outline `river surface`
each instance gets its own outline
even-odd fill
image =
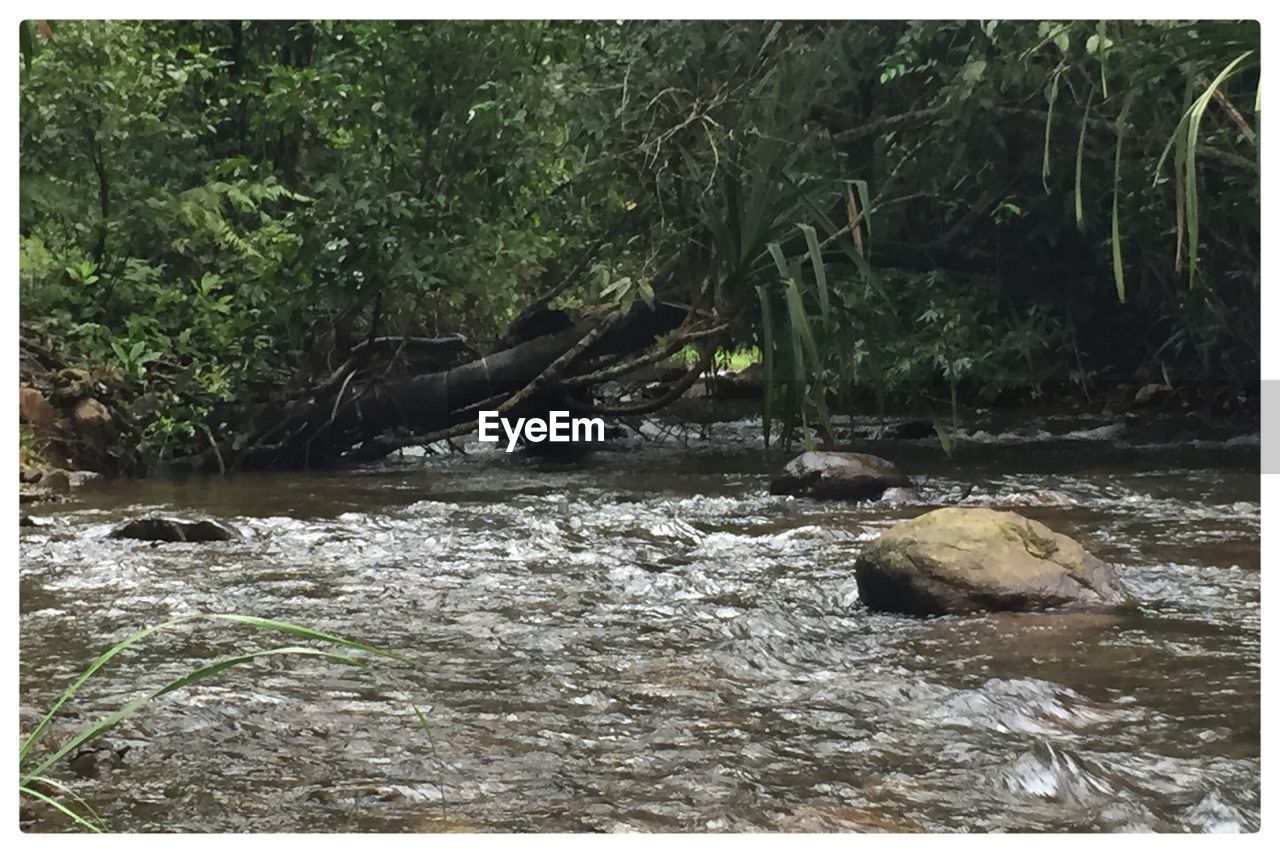
[[[762,451],[758,422],[736,421],[682,434],[655,429],[570,467],[471,446],[468,454],[411,453],[359,471],[107,484],[79,492],[69,503],[28,508],[51,525],[21,531],[21,690],[24,729],[99,652],[138,627],[191,611],[240,612],[291,620],[405,653],[421,665],[361,670],[311,658],[257,664],[167,695],[107,739],[126,751],[122,767],[97,780],[58,774],[116,830],[283,831],[997,831],[1253,831],[1259,826],[1259,448],[1257,435],[1209,435],[1170,427],[1153,434],[1107,421],[1060,418],[968,429],[949,458],[931,441],[858,440],[858,448],[897,460],[921,485],[922,503],[890,506],[822,503],[767,495],[768,480],[788,457]],[[1016,509],[1078,539],[1111,563],[1142,606],[1129,615],[1011,614],[922,619],[870,614],[860,605],[851,567],[860,547],[896,520],[953,502]],[[51,735],[55,739],[196,665],[247,648],[291,642],[253,630],[197,627],[154,636],[92,679]],[[224,519],[245,533],[243,542],[156,545],[107,538],[120,519],[152,512]],[[413,703],[430,718],[430,738],[415,722]],[[851,423],[865,437],[879,422]]]

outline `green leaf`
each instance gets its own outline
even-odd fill
[[[946,455],[950,456],[954,448],[954,439],[952,435],[936,418],[933,422],[933,428],[939,440],[941,448]]]
[[[46,803],[73,820],[90,831],[96,833],[105,832],[104,828],[74,811],[55,799],[25,784],[19,784],[18,788],[19,792]]]
[[[93,825],[92,831],[105,831],[105,823],[90,803],[69,787],[58,781],[43,775],[32,780],[32,786],[37,784],[46,789],[56,789],[60,794],[73,800],[80,811],[75,813],[68,810],[62,811],[80,822]]]
[[[141,695],[97,722],[82,729],[59,748],[29,771],[20,775],[21,784],[26,785],[64,757],[72,753],[82,745],[98,737],[135,713],[150,702],[166,694],[202,681],[235,666],[264,658],[285,655],[314,656],[356,666],[365,666],[361,660],[327,651],[301,646],[287,646],[234,655],[199,668],[166,684],[157,690]]]
[[[1048,182],[1050,174],[1050,147],[1053,116],[1058,94],[1059,81],[1065,66],[1052,75],[1047,99],[1048,103],[1044,131],[1044,137],[1042,161],[1042,185],[1047,196],[1050,192]]]
[[[796,346],[797,382],[801,382],[806,374],[812,383],[814,391],[813,396],[821,427],[829,444],[834,444],[834,433],[827,409],[825,384],[823,376],[824,368],[815,337],[805,312],[799,288],[795,279],[789,279],[786,283],[786,294],[793,334],[798,342]],[[800,355],[801,346],[808,356],[810,368],[807,372],[803,370],[803,360]]]
[[[810,262],[813,269],[817,286],[819,304],[822,316],[824,320],[830,316],[830,303],[825,265],[823,261],[815,229],[807,224],[800,224],[799,227],[805,236]]]
[[[776,389],[774,323],[772,309],[766,289],[763,285],[756,285],[756,291],[760,302],[762,343],[761,350],[764,390],[762,398],[762,415],[765,448],[770,447],[771,429]]]
[[[1075,221],[1078,229],[1083,231],[1085,222],[1084,215],[1082,187],[1084,146],[1088,124],[1090,110],[1093,98],[1093,91],[1091,90],[1087,99],[1082,117],[1079,137],[1076,148],[1074,198]]]
[[[311,640],[325,642],[414,665],[413,661],[399,654],[357,641],[317,631],[290,622],[238,614],[191,614],[177,617],[142,629],[121,640],[93,661],[90,665],[55,702],[19,748],[19,761],[23,759],[38,741],[50,722],[61,708],[74,697],[87,681],[103,667],[122,652],[154,633],[194,621],[224,621],[301,637]]]
[[[1206,90],[1192,106],[1189,112],[1186,134],[1187,140],[1185,155],[1185,184],[1188,251],[1188,280],[1190,288],[1195,286],[1199,252],[1199,220],[1198,181],[1196,169],[1197,145],[1202,118],[1215,91],[1240,68],[1241,64],[1252,55],[1253,51],[1247,51],[1228,64],[1209,85]]]
[[[1120,218],[1119,209],[1122,149],[1127,123],[1127,116],[1134,96],[1132,93],[1126,97],[1116,122],[1117,133],[1113,179],[1111,236],[1113,273],[1119,301],[1123,303],[1126,299],[1120,235]]]

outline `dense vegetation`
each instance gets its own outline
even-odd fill
[[[22,27],[20,248],[24,371],[70,365],[115,396],[149,459],[181,456],[243,429],[281,390],[327,374],[362,342],[385,336],[463,334],[482,350],[529,304],[540,299],[578,316],[605,305],[657,302],[704,305],[728,326],[720,347],[760,346],[772,380],[766,406],[790,428],[875,399],[959,395],[979,400],[1060,380],[1085,388],[1141,369],[1175,383],[1255,381],[1259,342],[1258,25],[1248,22],[486,23],[483,22],[29,22]]]

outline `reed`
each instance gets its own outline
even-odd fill
[[[19,792],[47,804],[82,828],[94,832],[106,832],[106,826],[92,806],[68,787],[47,775],[62,761],[82,746],[95,740],[164,695],[214,677],[230,669],[262,660],[281,657],[314,657],[362,668],[379,658],[412,665],[411,660],[399,654],[358,641],[284,621],[241,614],[191,614],[178,617],[141,629],[118,642],[94,660],[86,669],[58,698],[22,742],[19,751]],[[52,722],[69,702],[114,659],[154,634],[179,628],[197,622],[247,627],[303,639],[309,643],[252,649],[230,655],[198,667],[153,689],[145,690],[121,707],[95,722],[85,725],[59,746],[38,757],[34,757]],[[425,716],[415,706],[414,711],[423,730],[429,733]]]

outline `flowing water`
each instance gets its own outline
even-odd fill
[[[35,510],[53,523],[21,532],[21,693],[26,727],[95,655],[137,627],[190,611],[234,611],[293,620],[410,654],[422,667],[358,670],[308,659],[255,665],[168,695],[108,739],[126,751],[123,766],[100,779],[65,778],[115,829],[237,831],[927,830],[1248,831],[1259,827],[1259,448],[1256,436],[1153,435],[1105,422],[1047,418],[1011,431],[992,423],[966,433],[950,459],[931,441],[858,441],[860,448],[893,458],[921,481],[921,505],[841,505],[767,496],[767,481],[787,457],[761,451],[758,422],[726,423],[694,435],[652,434],[566,467],[487,450],[446,456],[408,455],[360,471],[172,482],[115,483],[81,492],[69,503]],[[1000,614],[922,620],[870,613],[860,606],[850,566],[862,545],[894,521],[953,502],[1016,509],[1078,539],[1115,565],[1142,608],[1132,615]],[[200,628],[155,636],[90,682],[53,739],[205,660],[276,639],[253,631]],[[243,542],[157,545],[106,538],[118,520],[154,511],[225,519],[246,533]],[[431,738],[416,725],[413,702],[430,718]]]

